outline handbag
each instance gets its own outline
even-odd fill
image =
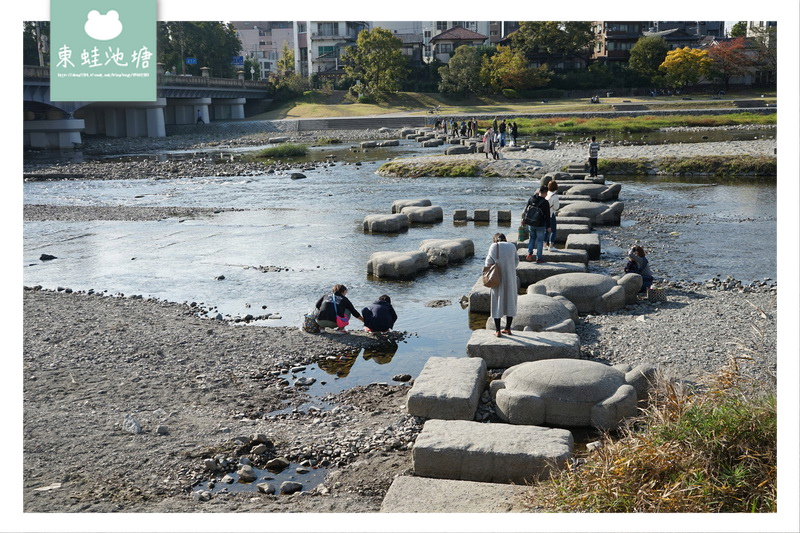
[[[518,237],[517,241],[520,242],[526,241],[530,238],[530,234],[529,227],[526,225],[520,225],[518,228]]]
[[[320,330],[319,324],[316,322],[317,314],[316,310],[309,313],[304,314],[302,328],[305,332],[312,333],[318,333]]]
[[[342,329],[348,325],[349,325],[349,317],[343,317],[338,315],[338,310],[336,304],[336,296],[334,293],[332,299],[334,306],[336,317],[336,321],[337,327]]]
[[[650,302],[666,302],[667,300],[664,288],[654,288],[650,287],[652,288],[647,289],[647,300]]]
[[[498,265],[495,263],[488,266],[483,266],[482,278],[482,282],[485,287],[494,288],[498,287],[500,285],[501,277],[501,272]]]

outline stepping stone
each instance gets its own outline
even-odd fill
[[[393,481],[384,498],[380,509],[380,513],[498,513],[525,512],[530,508],[523,503],[530,490],[526,485],[516,485],[419,477],[415,476],[398,476]]]
[[[567,236],[565,246],[566,250],[585,250],[589,259],[594,260],[599,259],[601,254],[600,238],[599,234],[591,233],[587,233],[585,234],[571,234]]]
[[[474,215],[473,220],[476,222],[490,222],[490,209],[474,209]]]
[[[427,254],[429,259],[429,263],[438,266],[445,266],[448,264],[463,262],[466,258],[474,255],[474,244],[472,240],[465,238],[459,238],[455,239],[426,239],[421,242],[419,249]],[[441,261],[436,260],[437,257],[441,257]]]
[[[577,263],[588,264],[588,256],[586,252],[582,250],[570,250],[554,248],[548,249],[543,249],[543,260],[547,263]],[[525,261],[527,254],[527,241],[517,243],[518,249],[518,253],[521,262]]]
[[[564,224],[571,224],[584,225],[589,226],[590,230],[592,226],[590,217],[570,216],[565,216],[557,215],[557,232],[558,230],[558,225],[563,223]]]
[[[474,330],[466,346],[466,352],[469,357],[479,357],[485,361],[487,368],[507,368],[521,363],[546,359],[554,359],[567,358],[576,359],[580,357],[580,343],[578,335],[573,333],[514,331],[512,335],[503,335],[497,338],[493,329]]]
[[[577,307],[579,314],[596,313],[601,314],[616,311],[626,306],[626,289],[620,282],[621,280],[601,274],[593,273],[567,273],[548,277],[528,287],[527,292],[531,294],[537,294],[551,296],[561,295],[571,301]],[[635,278],[627,278],[623,283],[636,283]]]
[[[419,272],[428,269],[429,265],[428,255],[424,252],[420,251],[408,252],[398,252],[384,251],[382,252],[376,252],[371,255],[367,265],[367,273],[381,279],[411,279]]]
[[[454,221],[467,221],[467,210],[465,209],[455,209],[454,212],[453,217]]]
[[[401,213],[405,214],[409,219],[410,222],[427,224],[431,223],[440,222],[443,220],[443,211],[441,207],[437,206],[406,206],[402,208]]]
[[[546,263],[538,264],[534,262],[523,261],[517,267],[516,271],[519,279],[520,287],[524,288],[536,283],[551,276],[568,273],[577,273],[586,272],[587,268],[585,264],[577,263]]]
[[[363,231],[370,233],[397,233],[407,231],[409,227],[409,221],[407,216],[403,214],[375,214],[366,216],[363,222]]]
[[[560,206],[568,205],[572,202],[581,201],[587,202],[596,201],[593,197],[589,195],[581,195],[577,194],[570,195],[569,192],[578,186],[573,186],[568,189],[560,198]]]
[[[415,476],[496,483],[512,483],[523,484],[532,480],[547,479],[550,475],[564,467],[565,463],[572,457],[574,445],[573,436],[569,430],[531,426],[476,422],[463,420],[429,420],[425,424],[412,449],[412,463]]]
[[[437,357],[429,358],[408,394],[406,401],[406,407],[410,415],[419,417],[452,420],[473,420],[482,393],[486,384],[486,364],[482,359]]]
[[[592,221],[592,225],[619,225],[622,213],[624,209],[624,203],[619,201],[610,204],[599,202],[591,202],[578,201],[574,202],[570,202],[566,205],[562,205],[558,212],[564,216],[576,216],[589,217]],[[560,226],[557,230],[557,237],[559,232]]]
[[[621,189],[621,184],[605,185],[588,183],[573,186],[563,195],[567,199],[576,199],[580,196],[587,196],[593,201],[600,201],[602,202],[618,200]]]
[[[391,213],[395,214],[400,213],[404,207],[411,206],[419,206],[421,207],[433,205],[429,199],[402,199],[400,200],[395,200],[392,204]]]
[[[500,224],[505,223],[510,224],[512,220],[512,214],[511,210],[498,210],[497,215],[497,222]]]

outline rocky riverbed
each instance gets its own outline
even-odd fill
[[[252,327],[198,317],[191,306],[132,297],[126,298],[69,291],[46,291],[31,287],[23,289],[23,396],[24,418],[23,510],[27,512],[376,512],[393,478],[411,470],[410,449],[423,421],[407,415],[403,403],[410,383],[395,381],[358,387],[320,399],[309,397],[302,376],[303,366],[349,356],[354,349],[375,348],[403,337],[381,338],[362,333],[311,335],[294,328]],[[744,376],[772,388],[777,374],[777,282],[771,279],[744,285],[722,275],[703,284],[674,281],[667,285],[668,302],[653,304],[643,301],[614,314],[583,316],[578,326],[583,356],[613,364],[646,361],[658,364],[667,375],[693,383],[735,361]],[[324,471],[322,484],[290,494],[223,491],[204,493],[197,486],[251,466],[259,468],[276,459],[296,469],[295,481],[302,484],[308,471]],[[748,154],[773,155],[774,140],[660,146],[603,146],[600,157],[644,157],[652,155]],[[125,220],[148,220],[170,215],[154,208],[104,209],[71,207],[25,206],[25,220],[88,220],[126,216]],[[504,157],[498,164],[531,166],[551,170],[583,157],[586,148],[579,144],[526,152],[527,158]],[[25,173],[79,174],[100,178],[103,162],[62,165],[26,165]],[[184,137],[182,147],[224,142],[223,137]],[[120,177],[134,169],[144,177],[158,177],[145,168],[121,166]],[[491,421],[494,414],[486,396],[478,416]],[[629,243],[625,228],[616,228],[609,238]],[[625,216],[646,219],[654,213],[643,207]],[[195,211],[176,216],[201,216],[208,213]],[[124,153],[124,140],[113,148]],[[189,175],[199,168],[185,167]]]

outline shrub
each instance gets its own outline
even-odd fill
[[[308,150],[308,146],[304,144],[287,143],[285,144],[281,144],[271,147],[265,148],[257,152],[253,157],[256,159],[272,158],[291,157],[305,156]]]
[[[520,97],[519,93],[514,89],[510,88],[507,88],[502,90],[502,94],[504,98],[511,99],[519,99]]]

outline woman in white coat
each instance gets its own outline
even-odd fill
[[[511,325],[517,309],[518,285],[516,270],[519,260],[516,244],[506,241],[506,235],[497,232],[494,236],[485,261],[485,267],[496,263],[500,270],[500,283],[498,287],[490,289],[491,293],[491,316],[494,320],[496,331],[495,335],[499,337],[503,334],[511,335]],[[501,319],[504,315],[506,319],[505,328],[501,330]]]

